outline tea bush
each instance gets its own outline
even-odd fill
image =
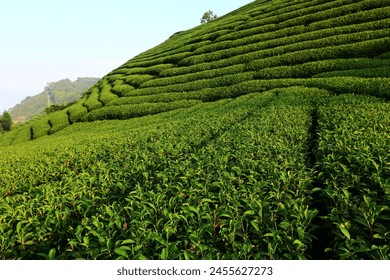
[[[131,75],[127,76],[123,79],[125,83],[129,85],[135,87],[133,88],[137,88],[145,82],[153,78],[153,76],[144,74],[146,75]]]
[[[45,117],[45,118],[38,120],[31,124],[31,139],[36,139],[43,136],[48,135],[50,128],[51,128],[49,122],[49,117]]]
[[[103,106],[99,99],[99,90],[96,88],[92,88],[90,93],[87,97],[83,104],[88,110],[88,112],[99,108]]]
[[[103,87],[102,91],[100,93],[99,99],[103,106],[112,101],[113,100],[118,98],[118,96],[111,92],[111,86],[106,85],[108,86]]]
[[[144,103],[135,105],[131,104],[111,106],[107,106],[97,110],[92,111],[85,116],[85,120],[90,121],[109,119],[125,119],[147,115],[155,114],[175,109],[189,107],[201,102],[196,100],[181,100],[179,101],[168,102],[160,103]]]
[[[342,95],[325,101],[319,108],[319,126],[318,149],[316,155],[318,159],[317,168],[320,172],[318,180],[323,186],[322,195],[322,202],[329,212],[323,217],[328,227],[330,245],[327,249],[333,259],[390,259],[389,236],[390,232],[387,225],[390,212],[388,181],[390,174],[387,164],[390,160],[388,150],[390,143],[390,125],[388,115],[390,111],[389,103],[384,103],[380,100],[369,97],[359,96]]]
[[[299,78],[320,77],[320,75],[326,75],[326,72],[337,71],[353,70],[362,69],[363,72],[371,70],[369,68],[379,67],[381,68],[389,65],[390,61],[385,59],[353,58],[350,59],[334,59],[324,60],[312,62],[307,62],[302,64],[298,64],[290,66],[280,66],[269,68],[265,68],[260,70],[255,74],[255,78],[260,79],[269,79],[292,78]]]
[[[48,122],[50,126],[50,128],[48,134],[52,134],[66,127],[70,124],[69,119],[69,117],[66,111],[60,111],[50,114],[50,116]]]
[[[88,110],[84,103],[85,103],[86,99],[85,97],[81,99],[77,102],[77,103],[67,108],[67,113],[69,117],[69,121],[71,125],[72,124],[76,122],[89,112],[88,111]]]
[[[31,127],[29,124],[25,124],[23,125],[15,131],[15,133],[12,133],[10,137],[12,142],[10,143],[15,144],[22,143],[27,141],[32,140],[32,134]],[[14,134],[14,136],[12,136],[12,134]]]
[[[253,60],[248,63],[248,69],[253,70],[285,65],[291,65],[314,61],[333,59],[365,57],[374,57],[379,54],[384,52],[389,49],[390,38],[384,38],[380,39],[377,39],[361,42],[337,46],[325,47],[321,48],[321,52],[317,49],[310,49],[288,53],[271,57],[264,58]]]
[[[114,94],[121,97],[123,96],[127,96],[131,95],[131,90],[132,92],[135,88],[133,86],[125,85],[115,85],[111,90]]]
[[[381,77],[386,78],[390,78],[390,67],[376,67],[378,68],[373,68],[354,70],[334,71],[327,72],[315,75],[314,77],[328,77],[347,76],[353,76],[371,78],[379,78]]]
[[[192,65],[201,63],[214,61],[253,52],[253,57],[265,57],[277,55],[304,49],[312,49],[322,47],[342,45],[343,44],[370,40],[378,38],[389,37],[390,31],[385,29],[364,31],[364,27],[358,26],[351,27],[333,28],[286,37],[262,42],[258,42],[251,44],[245,41],[237,47],[229,48],[195,56],[191,56],[181,61],[179,65]],[[384,25],[388,26],[389,22],[388,20]],[[358,33],[346,34],[349,32],[358,32]],[[268,52],[264,50],[269,49]]]
[[[203,71],[200,71],[196,73],[193,73],[180,75],[180,68],[178,68],[178,71],[165,71],[160,74],[163,76],[170,76],[157,79],[151,80],[143,84],[140,88],[149,87],[153,87],[170,85],[189,82],[194,81],[201,79],[209,79],[227,75],[232,74],[238,74],[244,72],[247,67],[243,64],[234,65],[222,68]],[[173,74],[174,74],[174,77],[169,77]]]

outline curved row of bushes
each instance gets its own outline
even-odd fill
[[[361,70],[372,68],[389,66],[390,60],[381,59],[359,58],[341,58],[339,59],[332,59],[322,60],[311,62],[302,63],[289,66],[278,66],[269,68],[265,68],[260,70],[255,73],[255,78],[260,79],[268,79],[291,78],[307,78],[322,74],[323,72],[326,76],[326,72],[335,71],[352,70],[363,69]]]
[[[151,115],[176,109],[190,107],[202,102],[199,100],[180,100],[178,101],[154,103],[130,104],[119,105],[113,106],[106,106],[100,109],[95,110],[89,113],[82,118],[83,121],[92,121],[110,119],[126,119],[148,115]]]

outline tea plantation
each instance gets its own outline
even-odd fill
[[[87,91],[79,101],[63,110],[33,120],[0,136],[0,259],[340,259],[390,259],[390,0],[258,0],[215,20],[186,31],[177,32],[162,44],[140,54],[106,75]]]

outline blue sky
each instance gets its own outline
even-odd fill
[[[253,1],[253,0],[120,0],[13,0],[0,2],[0,112],[9,109],[28,96],[32,96],[42,92],[47,82],[51,82],[66,78],[74,80],[78,77],[101,77],[136,55],[157,45],[164,41],[175,32],[189,29],[198,25],[204,12],[210,9],[220,16],[225,14]]]

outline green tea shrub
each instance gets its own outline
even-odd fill
[[[185,66],[173,68],[165,70],[161,73],[161,76],[166,77],[178,76],[182,75],[191,74],[202,75],[204,74],[198,72],[202,72],[208,70],[216,70],[216,71],[220,70],[215,67],[214,69],[210,68],[208,63],[201,63],[203,64],[194,65],[185,67]],[[198,74],[197,74],[195,73],[200,73]]]
[[[178,92],[162,93],[154,95],[137,96],[125,97],[118,99],[114,100],[107,105],[110,106],[114,106],[116,105],[131,104],[152,103],[157,102],[169,102],[181,100],[198,99],[204,101],[212,101],[210,100],[206,100],[202,99],[202,96],[200,96],[198,91],[193,91],[195,92]]]
[[[115,80],[112,84],[111,82],[110,86],[112,90],[112,87],[124,85],[124,81],[120,79]]]
[[[109,75],[120,75],[124,76],[122,78],[128,75],[139,74],[145,74],[147,67],[127,67],[126,64],[125,64],[107,74]]]
[[[154,78],[152,77],[154,76],[145,74],[143,75],[130,75],[123,78],[123,81],[127,84],[134,87],[134,88],[138,88],[141,85],[147,81]]]
[[[80,100],[75,104],[67,108],[67,115],[68,113],[70,123],[72,124],[76,122],[89,112],[88,111],[88,110],[84,103],[86,100],[86,98],[84,98]]]
[[[390,61],[386,60],[377,59],[361,58],[355,58],[345,59],[341,58],[339,59],[335,59],[323,60],[311,62],[289,66],[280,66],[269,68],[265,68],[260,70],[255,74],[255,78],[260,79],[269,79],[292,78],[303,78],[316,77],[320,75],[325,72],[336,71],[342,71],[356,69],[362,69],[361,72],[369,71],[370,68],[383,67],[389,65]]]
[[[365,57],[375,57],[377,53],[381,53],[389,48],[390,38],[383,38],[381,39],[377,39],[337,46],[323,47],[320,51],[317,49],[309,49],[298,51],[288,53],[271,57],[254,60],[248,63],[248,69],[253,70],[278,66],[285,65],[292,65],[311,61],[331,59]]]
[[[275,16],[272,16],[272,13],[269,13],[267,17],[262,18],[258,20],[253,20],[242,26],[241,27],[242,30],[235,32],[233,38],[233,34],[227,36],[221,39],[242,38],[260,33],[271,32],[282,27],[282,28],[306,24],[311,20],[315,20],[311,14],[322,11],[328,9],[333,9],[346,3],[340,1],[336,1],[329,3],[325,4],[312,6],[312,3],[306,2],[293,6],[288,6],[279,10],[276,8],[274,12]],[[329,14],[324,17],[317,17],[317,21],[323,18],[328,18]]]
[[[157,79],[155,81],[159,86],[172,84],[180,82],[188,82],[201,79],[209,79],[227,75],[234,74],[238,74],[243,72],[247,69],[245,64],[238,64],[230,66],[223,67],[216,69],[207,70],[189,74],[177,75],[173,78],[169,77]],[[172,72],[168,73],[168,70],[162,74],[169,76]],[[146,83],[142,86],[149,86],[149,83]],[[158,81],[162,81],[159,84]],[[178,68],[181,69],[183,68]]]
[[[135,104],[137,105],[130,104],[111,106],[106,106],[88,113],[85,120],[92,121],[110,119],[126,119],[159,113],[171,110],[193,106],[201,102],[202,101],[196,100],[182,100],[166,103],[149,103]]]
[[[343,34],[346,32],[341,29],[339,35],[332,35],[338,32],[336,28],[332,28],[326,32],[322,30],[318,32],[305,33],[300,35],[253,44],[245,44],[242,46],[230,49],[222,50],[196,56],[192,56],[181,61],[180,65],[191,65],[219,60],[242,55],[245,57],[250,53],[253,58],[267,57],[271,56],[280,55],[298,50],[313,49],[323,47],[343,45],[344,44],[381,38],[390,36],[390,31],[386,30],[372,31],[360,31],[354,34]]]
[[[121,97],[123,96],[127,96],[131,95],[131,93],[135,88],[132,86],[130,86],[125,84],[123,85],[115,85],[111,90],[114,94]]]
[[[390,125],[388,115],[390,108],[387,102],[367,96],[342,95],[323,101],[319,109],[319,129],[318,148],[316,152],[317,161],[318,179],[322,187],[322,202],[328,213],[321,217],[327,224],[326,234],[330,234],[328,247],[325,249],[331,259],[390,259],[390,253],[388,249],[389,239],[387,226],[390,202],[385,178],[389,177],[390,173],[386,163],[390,160],[388,150],[390,141],[389,130]]]
[[[94,87],[91,90],[91,92],[87,97],[83,104],[88,110],[88,112],[99,108],[103,106],[99,99],[99,92],[98,88]]]
[[[260,80],[254,80],[238,84],[233,86],[228,89],[230,97],[238,96],[253,92],[260,92],[274,88],[296,86],[315,87],[327,90],[335,94],[352,93],[366,95],[372,95],[385,98],[389,97],[388,89],[390,81],[390,78],[372,78],[350,77],[330,77],[328,78],[293,79],[282,79]]]
[[[106,86],[109,84],[114,84],[116,81],[124,79],[126,76],[122,74],[109,74],[103,78],[103,82],[101,83],[100,90],[101,90]]]
[[[243,72],[245,73],[227,75],[213,78],[211,79],[201,79],[185,83],[172,84],[167,86],[153,87],[142,88],[137,90],[132,93],[134,96],[158,94],[162,93],[175,92],[183,92],[200,90],[205,88],[209,88],[225,86],[233,85],[245,81],[253,79],[254,72]],[[174,77],[171,79],[173,80],[176,78]]]
[[[376,58],[381,59],[390,59],[390,52],[386,52],[384,53],[383,53],[377,56]]]
[[[49,134],[50,127],[49,122],[49,116],[46,117],[38,120],[37,120],[31,123],[31,139],[36,139],[38,138]]]
[[[49,118],[48,122],[50,126],[50,128],[48,132],[49,135],[61,130],[70,125],[68,113],[67,115],[66,111],[57,111],[59,112],[55,112],[50,115]]]
[[[322,20],[323,21],[314,22],[308,25],[308,30],[318,30],[324,28],[329,28],[337,26],[342,26],[353,25],[362,23],[387,19],[389,18],[390,13],[387,9],[381,8],[376,8],[378,9],[361,10],[354,13],[348,13],[342,16],[334,18],[330,18]],[[366,3],[369,2],[373,5],[383,5],[384,8],[389,4],[388,0],[384,1],[376,2],[370,1],[366,1]]]
[[[166,69],[169,69],[173,67],[173,64],[157,64],[159,65],[154,65],[149,67],[145,69],[144,74],[155,75],[160,75],[160,73]]]
[[[0,147],[10,146],[12,143],[15,137],[18,132],[18,130],[12,130],[6,133],[0,134]]]
[[[307,81],[311,84],[315,84],[319,87],[322,87],[331,90],[331,91],[339,94],[346,93],[352,93],[370,95],[381,97],[388,99],[389,95],[390,78],[372,78],[350,77],[332,77],[330,78],[320,78],[316,79],[314,78]]]
[[[16,132],[13,138],[12,143],[12,144],[16,144],[26,142],[32,140],[32,133],[31,126],[27,124],[26,124],[24,125],[23,125],[14,132]],[[10,133],[13,131],[9,132]]]
[[[318,5],[305,10],[305,15],[298,17],[291,17],[291,19],[284,22],[283,26],[287,26],[296,25],[302,24],[309,25],[313,23],[317,26],[314,30],[323,28],[327,25],[319,25],[319,22],[332,18],[337,19],[332,26],[347,25],[349,22],[345,19],[349,17],[342,18],[346,15],[351,14],[358,15],[359,11],[369,10],[377,8],[381,8],[385,7],[389,4],[388,0],[382,2],[364,1],[355,2],[346,0],[348,1],[335,1],[321,5]],[[367,18],[361,17],[359,21],[357,16],[352,23],[355,24],[367,21]],[[326,6],[326,10],[322,9]]]
[[[111,86],[105,86],[100,93],[99,100],[103,103],[101,104],[105,105],[111,101],[118,98],[119,97],[115,94],[111,92]]]
[[[183,52],[175,54],[163,56],[156,58],[152,59],[138,62],[130,62],[126,63],[126,67],[128,68],[139,67],[148,67],[160,64],[176,64],[184,58],[192,54],[191,53],[191,52],[186,51],[188,52]]]
[[[332,77],[349,76],[353,76],[369,78],[386,78],[384,77],[390,78],[390,67],[380,67],[376,68],[371,68],[354,70],[334,71],[327,72],[316,75],[312,77],[317,77],[321,78],[326,77]]]

